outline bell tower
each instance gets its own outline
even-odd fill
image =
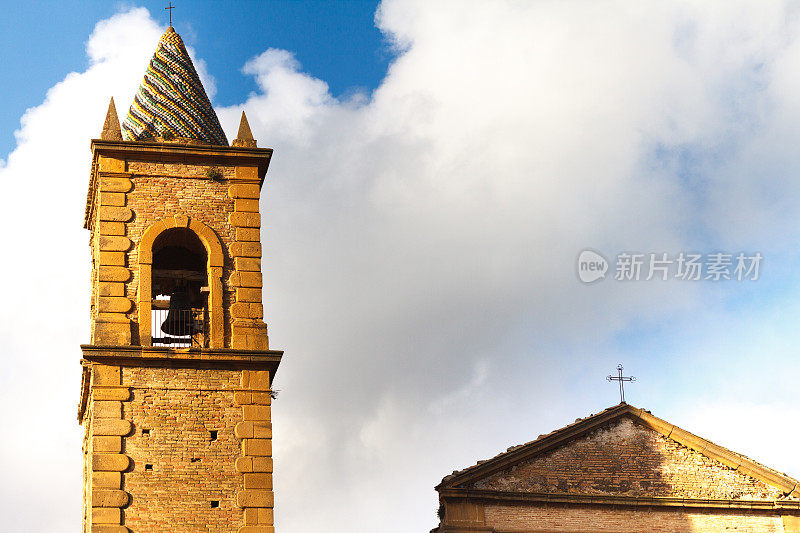
[[[259,196],[273,150],[257,147],[243,112],[237,138],[229,145],[180,36],[170,27],[162,37],[122,126],[112,98],[100,138],[91,141],[92,163],[84,226],[90,233],[91,260],[91,342],[81,346],[83,370],[78,418],[84,429],[84,533],[200,532],[273,533],[271,386],[283,352],[269,349],[267,327],[263,320]]]

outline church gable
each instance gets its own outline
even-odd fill
[[[618,502],[659,502],[665,505],[678,504],[700,506],[712,501],[779,502],[794,505],[800,497],[800,483],[796,480],[684,430],[641,409],[621,403],[522,445],[512,447],[495,457],[445,477],[436,489],[445,497],[460,496],[551,501],[565,498],[596,502],[608,497]]]
[[[621,417],[588,433],[501,471],[466,484],[468,488],[508,492],[549,493],[641,497],[663,497],[728,500],[779,500],[785,495],[782,491],[726,465],[634,421],[631,417]]]

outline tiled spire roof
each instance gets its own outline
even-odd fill
[[[216,145],[228,145],[227,140],[181,38],[170,26],[160,39],[155,53],[148,66],[138,92],[122,126],[123,139],[130,141],[141,141],[156,137],[193,139]]]

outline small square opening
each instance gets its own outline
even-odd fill
[[[210,440],[212,441],[216,441],[218,437],[218,430],[211,430],[210,433]]]
[[[153,465],[151,464],[145,464],[145,471],[152,471],[153,469]]]
[[[218,508],[219,506],[219,501],[215,500],[213,500],[209,503],[211,504],[211,508]]]
[[[195,463],[200,461],[200,458],[198,458],[194,457],[196,458],[191,458],[190,461],[191,463]]]
[[[149,436],[151,430],[149,429],[142,429],[142,435],[145,436]]]

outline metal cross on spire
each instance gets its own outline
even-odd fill
[[[169,3],[169,7],[166,7],[163,9],[168,10],[169,14],[169,22],[170,28],[172,25],[172,18],[171,20],[172,10],[176,7],[172,6],[171,1]]]
[[[623,367],[621,363],[617,367],[618,372],[618,376],[608,375],[606,379],[610,382],[613,381],[619,381],[620,399],[620,403],[625,403],[624,390],[624,382],[631,382],[636,380],[636,378],[632,376],[623,376]]]

